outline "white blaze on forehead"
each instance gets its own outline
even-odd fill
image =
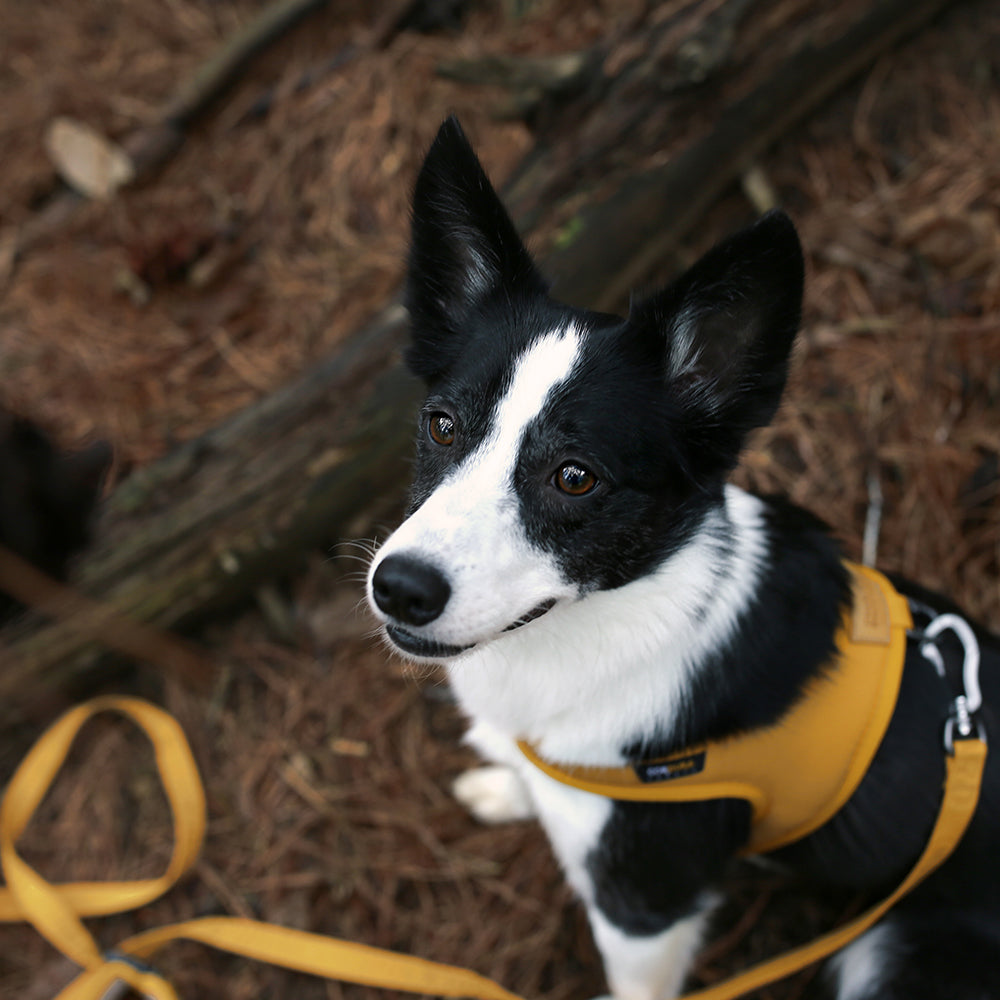
[[[491,495],[508,494],[512,491],[512,476],[526,427],[539,413],[552,392],[569,378],[579,357],[581,336],[573,324],[543,336],[531,344],[515,362],[506,392],[495,405],[490,430],[478,447],[457,466],[432,495],[432,500],[443,501],[450,494],[460,494],[462,509],[474,506],[481,508],[484,500]],[[446,501],[454,508],[454,499]]]
[[[561,330],[546,335],[533,343],[518,360],[507,393],[498,405],[492,432],[478,452],[509,456],[512,468],[526,426],[541,410],[550,393],[571,375],[580,351],[580,333],[571,323]]]

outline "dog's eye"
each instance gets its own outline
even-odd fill
[[[455,421],[445,413],[437,412],[430,415],[428,426],[428,434],[437,445],[448,446],[454,442],[456,434]]]
[[[592,491],[598,483],[597,477],[589,470],[574,462],[568,462],[560,467],[555,474],[554,481],[559,490],[571,496],[582,496]]]

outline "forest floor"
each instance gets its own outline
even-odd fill
[[[149,181],[82,209],[5,272],[4,236],[29,221],[57,186],[41,135],[55,117],[70,115],[116,138],[149,118],[167,93],[256,8],[252,0],[87,0],[45,4],[0,0],[0,129],[4,158],[0,205],[0,402],[39,421],[67,448],[101,436],[116,446],[115,481],[287,381],[330,350],[394,293],[403,271],[411,187],[423,153],[445,115],[457,111],[493,178],[502,182],[534,142],[523,122],[495,120],[492,91],[442,79],[434,68],[446,56],[579,51],[634,15],[643,5],[540,0],[515,17],[512,4],[476,3],[458,28],[371,41],[391,4],[333,2],[261,56],[170,162]],[[756,436],[736,477],[746,486],[788,494],[829,521],[854,559],[880,502],[877,548],[879,563],[948,593],[1000,630],[1000,9],[980,0],[963,3],[893,52],[777,145],[758,165],[799,227],[809,260],[802,340],[786,403],[775,425]],[[450,798],[449,781],[474,759],[460,744],[463,724],[436,675],[407,669],[386,655],[359,606],[361,567],[346,544],[314,555],[301,573],[267,593],[291,612],[292,628],[279,629],[259,605],[210,626],[199,636],[219,665],[210,698],[170,681],[140,680],[183,723],[207,784],[209,823],[205,848],[192,876],[156,905],[94,924],[107,946],[136,930],[210,912],[250,916],[471,967],[527,997],[575,1000],[605,991],[584,918],[534,824],[480,827]],[[52,879],[152,876],[165,867],[171,848],[168,812],[142,741],[120,724],[91,725],[22,842],[23,854]],[[693,983],[709,983],[857,908],[858,900],[798,895],[777,880],[738,866],[714,940],[700,959]],[[383,996],[178,945],[159,964],[183,996],[331,998]],[[69,980],[73,967],[26,927],[0,926],[0,995],[42,1000]],[[683,247],[682,263],[755,214],[736,186]],[[820,996],[820,977],[811,971],[756,994],[758,1000]]]

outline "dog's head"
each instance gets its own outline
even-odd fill
[[[407,519],[378,552],[369,572],[369,600],[395,646],[415,658],[441,660],[499,639],[563,602],[576,601],[591,591],[616,588],[651,572],[692,535],[721,494],[748,431],[771,420],[780,399],[800,312],[804,264],[796,232],[785,214],[772,213],[713,249],[668,288],[633,303],[626,318],[574,309],[554,301],[457,122],[444,123],[420,172],[415,191],[407,295],[413,334],[406,362],[429,387],[419,424],[416,471]]]

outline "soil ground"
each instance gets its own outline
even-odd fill
[[[573,51],[592,43],[641,5],[540,0],[518,16],[501,3],[475,4],[459,29],[397,34],[381,49],[369,42],[388,5],[333,2],[263,56],[152,180],[79,212],[0,279],[0,401],[40,421],[67,447],[103,435],[117,448],[116,480],[279,385],[329,351],[393,292],[402,272],[410,187],[423,152],[445,114],[457,111],[495,179],[502,180],[534,141],[523,123],[494,121],[495,94],[438,78],[435,65],[455,53]],[[860,557],[865,525],[878,523],[878,562],[953,595],[997,630],[1000,620],[1000,10],[983,1],[963,3],[894,52],[771,151],[759,166],[795,218],[808,252],[809,279],[802,341],[786,405],[774,426],[756,437],[737,476],[746,486],[784,492],[828,519],[852,557]],[[138,913],[94,923],[107,947],[135,930],[210,912],[251,916],[475,968],[525,996],[567,1000],[598,994],[605,988],[585,922],[534,825],[480,828],[450,799],[449,780],[473,760],[459,743],[463,726],[437,676],[409,671],[385,655],[358,609],[360,564],[350,544],[314,554],[309,566],[243,613],[204,631],[219,669],[210,698],[146,676],[135,681],[178,716],[193,745],[208,790],[209,824],[205,850],[192,876],[164,899]],[[255,10],[251,0],[89,0],[45,4],[0,0],[0,138],[4,152],[0,239],[31,219],[56,185],[42,140],[45,126],[60,114],[76,117],[117,138],[150,118],[172,87]],[[125,726],[101,723],[90,727],[22,843],[23,853],[51,879],[156,875],[170,856],[169,820],[148,753]],[[857,907],[859,901],[798,896],[768,877],[737,868],[716,939],[700,961],[695,980],[706,984]],[[184,997],[383,997],[383,993],[293,975],[187,945],[170,948],[159,964]],[[71,977],[71,965],[25,927],[0,926],[0,996],[51,997]],[[733,189],[684,248],[685,260],[754,214],[743,193]],[[757,993],[758,1000],[821,996],[821,980],[811,972]],[[291,615],[290,631],[260,609],[276,601]]]

